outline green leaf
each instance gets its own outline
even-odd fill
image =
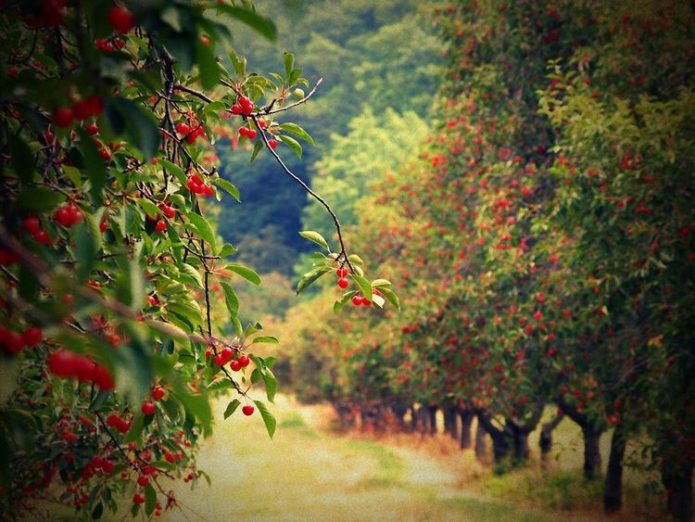
[[[24,190],[20,193],[17,200],[17,204],[20,210],[43,212],[47,212],[53,210],[60,203],[64,200],[64,196],[58,192],[48,188],[39,187]]]
[[[93,510],[92,509],[91,517],[93,520],[97,520],[101,518],[103,514],[104,510],[104,506],[102,502],[98,502],[95,506]]]
[[[203,281],[199,271],[192,266],[186,263],[181,263],[181,269],[182,273],[186,275],[193,280],[194,284],[200,288],[203,288]]]
[[[265,425],[271,440],[275,432],[276,426],[276,420],[274,416],[270,413],[265,404],[262,401],[256,400],[254,402],[259,411],[261,415]]]
[[[335,301],[333,308],[334,313],[338,314],[344,306],[352,297],[358,293],[357,291],[353,290],[345,293],[343,295],[340,299]]]
[[[350,254],[352,255],[348,256],[348,261],[349,259],[350,263],[358,266],[364,266],[364,262],[359,256],[355,254]]]
[[[302,148],[298,141],[295,140],[295,139],[285,135],[277,135],[277,139],[285,144],[296,154],[298,158],[302,159]]]
[[[385,279],[377,279],[373,281],[372,282],[372,287],[375,288],[380,288],[389,287],[393,284],[391,282]]]
[[[326,273],[332,270],[332,267],[327,266],[323,266],[314,269],[304,275],[298,282],[297,287],[296,293],[298,294],[302,292],[303,290],[314,282],[320,277]]]
[[[199,308],[189,303],[175,302],[169,301],[166,306],[167,309],[182,316],[190,321],[192,325],[196,326],[202,323],[202,314]]]
[[[230,264],[226,265],[225,269],[229,270],[238,274],[252,283],[258,286],[261,282],[261,277],[252,269],[243,265],[239,264]]]
[[[137,201],[138,205],[142,208],[146,215],[152,218],[154,218],[160,215],[160,211],[156,205],[150,201],[144,198],[139,198]]]
[[[159,145],[160,137],[159,128],[153,115],[137,104],[132,101],[122,97],[115,96],[110,98],[107,102],[107,107],[111,107],[115,111],[121,116],[125,125],[125,131],[129,138],[132,144],[142,151],[145,160],[149,161],[157,152]],[[122,134],[116,129],[111,129],[117,134]]]
[[[81,127],[77,127],[77,132],[80,138],[78,147],[84,159],[87,170],[87,174],[90,181],[90,193],[94,202],[101,204],[101,192],[106,182],[107,174],[106,166],[91,136]]]
[[[226,305],[232,317],[236,317],[238,314],[239,303],[237,295],[229,284],[225,282],[220,282],[221,285],[225,294],[225,299]]]
[[[300,138],[313,145],[316,145],[313,139],[303,128],[296,124],[292,123],[283,123],[280,127],[282,130]]]
[[[145,489],[145,512],[148,517],[153,513],[156,505],[156,493],[151,483],[148,483]]]
[[[271,336],[260,336],[262,337],[258,337],[254,338],[251,344],[263,343],[274,344],[278,344],[279,340],[275,337]]]
[[[77,263],[77,267],[76,276],[80,282],[85,281],[91,272],[97,260],[97,255],[101,247],[101,234],[99,228],[98,221],[92,216],[86,215],[83,221],[76,228],[74,237],[75,237],[76,248],[75,252]]]
[[[181,185],[186,186],[187,180],[186,176],[183,170],[177,165],[169,161],[164,159],[160,159],[158,164],[163,167],[169,172],[174,175]]]
[[[141,414],[137,414],[135,417],[131,426],[124,438],[124,442],[131,442],[137,440],[140,436],[144,428],[145,424],[145,417]]]
[[[249,163],[253,163],[264,146],[264,144],[263,140],[260,140],[255,143]]]
[[[209,243],[214,252],[216,249],[216,244],[215,235],[213,229],[206,219],[200,215],[192,212],[187,215],[188,218],[195,228],[195,230],[202,239]]]
[[[264,370],[260,372],[263,379],[266,391],[266,395],[268,400],[273,404],[277,389],[277,380],[272,371],[268,368],[264,366]]]
[[[372,287],[370,282],[365,278],[355,273],[350,275],[359,287],[362,293],[367,299],[372,300]]]
[[[28,145],[22,140],[16,137],[12,132],[7,135],[10,148],[10,156],[13,167],[17,176],[23,183],[27,183],[31,181],[35,168],[35,164],[34,157]]]
[[[236,334],[240,338],[243,334],[243,326],[240,321],[238,317],[234,316],[231,320]]]
[[[277,30],[275,24],[269,19],[261,16],[251,10],[219,3],[215,6],[220,10],[250,27],[272,42],[277,40]]]
[[[395,308],[400,310],[400,304],[398,296],[390,289],[383,287],[378,288],[382,294]]]
[[[233,245],[229,244],[224,244],[220,251],[216,254],[222,258],[225,258],[234,255],[237,251],[237,250]]]
[[[330,249],[327,242],[320,233],[313,231],[301,231],[299,234],[300,236],[317,244],[325,249],[330,252]]]
[[[240,401],[237,399],[233,399],[235,400],[230,401],[224,413],[224,418],[225,420],[231,416],[236,410],[240,404]]]
[[[215,184],[221,188],[226,192],[232,196],[237,202],[241,202],[239,189],[233,184],[225,179],[221,178],[214,179]]]
[[[196,55],[200,74],[200,78],[202,85],[205,90],[209,90],[215,87],[219,81],[221,73],[215,57],[213,44],[204,45],[198,37],[196,40]]]
[[[288,52],[284,52],[283,54],[284,62],[285,76],[289,78],[289,77],[294,66],[294,62],[295,58],[293,54]]]

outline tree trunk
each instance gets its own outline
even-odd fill
[[[461,421],[461,428],[460,445],[461,449],[467,449],[471,447],[471,428],[472,422],[475,416],[474,412],[470,410],[460,409],[459,413]]]
[[[543,424],[541,430],[539,438],[539,445],[541,452],[541,461],[546,461],[548,456],[552,449],[553,440],[552,437],[552,433],[562,420],[564,417],[564,413],[558,413],[551,421]]]
[[[692,463],[674,463],[664,459],[662,466],[662,482],[667,492],[667,508],[672,517],[675,522],[692,522],[693,518],[692,487],[693,489],[693,467]]]
[[[494,426],[492,420],[484,410],[478,411],[478,420],[485,430],[491,437],[493,442],[493,457],[495,463],[499,463],[509,456],[511,444],[513,438],[510,426],[507,424],[501,429]]]
[[[514,460],[518,463],[528,460],[530,452],[528,441],[529,433],[527,430],[522,430],[516,429],[513,431],[514,451]]]
[[[429,405],[427,409],[429,421],[429,432],[431,436],[437,433],[436,413],[438,408],[437,405]]]
[[[418,428],[421,435],[426,435],[428,432],[428,410],[426,406],[423,405],[418,408],[417,412],[418,422]]]
[[[486,436],[486,432],[480,421],[477,421],[476,431],[475,438],[475,455],[477,460],[481,460],[484,459],[487,453]]]
[[[584,440],[584,461],[583,470],[585,479],[590,480],[594,480],[600,476],[601,468],[601,458],[599,446],[601,431],[590,424],[586,424],[582,429]]]
[[[411,416],[410,422],[412,431],[415,432],[417,431],[418,417],[417,411],[414,405],[411,405],[409,408]]]
[[[457,413],[456,407],[452,404],[448,404],[443,408],[445,423],[445,430],[449,435],[449,436],[455,440],[459,439],[458,438],[458,434]]]
[[[620,510],[622,503],[622,491],[623,461],[626,444],[622,424],[619,424],[615,429],[612,436],[610,454],[606,474],[604,494],[604,509],[606,513],[612,513]]]

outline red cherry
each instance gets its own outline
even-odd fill
[[[207,197],[212,197],[215,195],[215,191],[211,186],[205,185],[202,188],[202,194]]]
[[[109,371],[106,367],[97,364],[94,368],[92,374],[92,381],[96,387],[102,390],[107,391],[113,390],[115,388],[115,384],[111,375]]]
[[[75,118],[79,120],[84,120],[92,116],[98,116],[104,111],[104,103],[102,98],[96,95],[92,95],[76,102],[73,106],[73,113]]]
[[[240,104],[233,104],[231,107],[231,112],[234,114],[239,115],[243,114],[243,109]]]
[[[1,333],[0,343],[4,346],[7,352],[11,354],[18,354],[24,349],[25,345],[24,341],[23,336],[17,333],[4,329]]]
[[[28,328],[24,331],[22,335],[23,341],[26,346],[34,346],[40,343],[43,339],[41,327],[33,326]]]
[[[66,350],[60,350],[50,354],[47,359],[47,365],[50,372],[55,376],[64,378],[72,375],[72,370],[76,355]]]
[[[254,406],[250,405],[246,405],[242,407],[242,413],[247,416],[251,416],[254,412]]]
[[[52,121],[55,126],[61,128],[66,128],[70,126],[73,122],[75,116],[71,108],[58,108],[53,111],[52,116]]]
[[[241,355],[238,360],[242,368],[243,368],[247,367],[250,363],[250,359],[248,356],[244,355]]]
[[[358,295],[356,295],[352,297],[352,302],[354,306],[360,306],[362,303],[362,296]]]
[[[343,278],[347,277],[348,273],[348,270],[344,268],[341,267],[336,270],[336,274],[338,278]]]
[[[142,504],[145,502],[145,498],[140,494],[139,493],[135,493],[132,498],[133,503],[136,504]]]
[[[39,243],[44,245],[51,246],[52,244],[51,238],[45,230],[41,230],[33,234],[34,239]]]
[[[172,207],[168,205],[165,203],[160,203],[159,207],[162,212],[167,218],[172,219],[176,216],[176,210]]]
[[[235,372],[240,371],[242,367],[242,365],[238,359],[233,361],[232,361],[230,365],[231,370]]]
[[[111,9],[108,13],[107,17],[110,24],[117,33],[124,34],[129,32],[135,25],[135,20],[132,14],[126,9],[118,6]]]
[[[140,475],[137,480],[137,484],[142,487],[146,487],[149,483],[149,479],[148,476],[144,475]]]
[[[26,230],[33,234],[37,232],[41,229],[41,224],[39,218],[35,216],[31,216],[26,218],[21,222]]]
[[[362,297],[361,300],[362,305],[366,306],[370,306],[371,305],[371,301],[367,298],[366,297]]]
[[[153,399],[157,400],[161,400],[165,395],[165,391],[164,388],[158,386],[153,389],[152,394]]]
[[[269,139],[268,141],[268,145],[269,145],[271,149],[276,149],[278,142],[276,139]]]
[[[99,154],[103,161],[107,162],[111,160],[112,154],[110,150],[106,148],[102,148],[99,150]]]
[[[342,289],[344,289],[348,287],[349,285],[349,281],[345,278],[340,278],[338,281],[338,286]]]
[[[158,300],[156,296],[152,295],[148,295],[147,297],[147,301],[149,305],[154,306],[158,303]]]
[[[95,135],[99,132],[99,128],[97,124],[95,123],[89,123],[85,128],[87,132],[91,135]]]
[[[155,226],[155,232],[160,233],[166,230],[167,226],[166,221],[159,219],[161,220],[158,220]]]
[[[156,410],[156,409],[155,405],[151,402],[145,402],[141,405],[141,409],[142,413],[146,416],[150,416],[154,414]]]
[[[217,366],[222,367],[226,362],[221,354],[218,354],[214,356],[213,361]]]
[[[183,122],[178,122],[180,123],[177,123],[175,128],[176,128],[177,133],[185,135],[186,133],[187,135],[190,130],[190,129],[189,125]]]

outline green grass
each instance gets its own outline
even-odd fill
[[[165,520],[319,521],[457,521],[529,521],[548,522],[565,519],[551,513],[542,513],[531,506],[517,505],[459,485],[459,477],[449,469],[445,460],[432,458],[420,449],[401,447],[381,441],[338,435],[328,429],[329,422],[317,423],[317,410],[298,406],[284,397],[279,397],[274,413],[278,416],[278,430],[272,442],[268,439],[260,418],[236,415],[226,421],[221,421],[224,403],[220,402],[216,416],[218,422],[213,437],[204,443],[199,460],[200,467],[211,475],[212,487],[200,481],[193,490],[181,483],[172,484],[182,510],[166,512]]]

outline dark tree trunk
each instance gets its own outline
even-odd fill
[[[602,431],[596,428],[591,424],[586,424],[582,429],[584,440],[584,461],[583,470],[585,479],[589,480],[593,480],[599,477],[601,472],[601,458],[599,444]]]
[[[626,441],[621,423],[614,430],[611,441],[611,446],[605,481],[604,496],[604,509],[606,513],[611,513],[619,511],[622,505],[622,491],[623,461],[626,445]]]
[[[487,453],[486,437],[487,433],[479,420],[476,427],[475,442],[475,453],[476,459],[481,460],[485,458]]]
[[[427,411],[429,420],[429,432],[431,436],[437,433],[436,413],[438,408],[437,405],[431,405],[427,407]]]
[[[414,405],[411,405],[409,408],[411,416],[410,422],[411,424],[411,429],[414,433],[415,432],[417,431],[418,421],[418,416],[417,411]]]
[[[418,430],[422,436],[428,433],[428,407],[423,405],[418,408],[417,412],[418,422]]]
[[[517,463],[525,461],[529,458],[530,452],[528,441],[529,433],[527,430],[522,430],[516,429],[513,431],[514,451],[514,459]]]
[[[461,421],[461,428],[460,445],[461,449],[467,449],[471,447],[471,428],[472,422],[475,416],[474,412],[471,410],[459,409],[459,413]]]
[[[543,424],[541,430],[539,438],[539,445],[541,452],[541,457],[542,461],[545,461],[552,449],[553,440],[552,437],[552,433],[562,420],[564,417],[564,413],[559,413],[550,421]]]
[[[513,439],[510,427],[507,423],[503,429],[495,427],[489,414],[486,411],[482,410],[477,413],[479,422],[491,437],[493,442],[493,457],[495,463],[499,463],[509,456],[511,445]]]
[[[400,431],[405,431],[405,415],[408,410],[408,405],[404,401],[396,400],[393,403],[391,408],[394,416],[397,422]]]
[[[667,509],[675,522],[692,522],[693,518],[693,505],[692,492],[693,484],[692,480],[693,476],[693,466],[691,462],[685,463],[673,463],[665,459],[662,465],[662,482],[667,492]]]
[[[458,435],[457,412],[456,407],[452,404],[446,404],[443,409],[444,419],[444,426],[445,432],[449,434],[450,437],[456,440],[458,439]]]

